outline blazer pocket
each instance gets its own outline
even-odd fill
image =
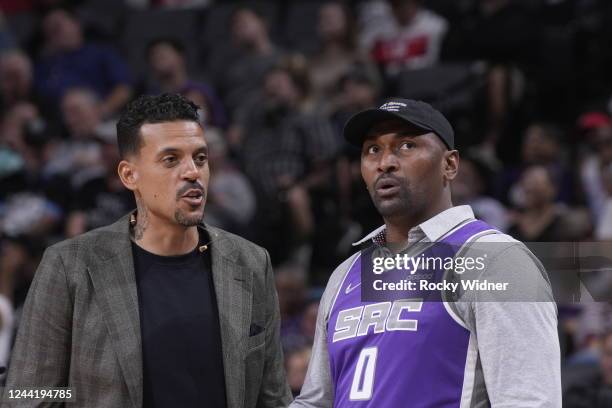
[[[252,308],[250,325],[249,328],[249,336],[247,340],[247,351],[260,347],[265,341],[265,332],[266,334],[265,325],[266,320],[265,311],[265,303],[261,303],[257,304],[254,304]]]
[[[247,344],[247,353],[252,351],[264,345],[266,332],[264,327],[256,325],[259,328],[257,333],[249,336]],[[253,327],[253,325],[250,326]]]
[[[264,330],[264,327],[258,324],[254,323],[253,322],[250,326],[249,333],[249,337],[252,337],[258,334]]]

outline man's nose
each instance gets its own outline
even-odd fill
[[[399,163],[396,154],[388,149],[383,151],[379,164],[379,170],[384,173],[388,173],[396,171],[399,167]]]
[[[193,159],[190,159],[186,161],[185,166],[182,173],[182,177],[185,179],[190,180],[194,180],[198,179],[199,175],[198,167],[196,165]]]

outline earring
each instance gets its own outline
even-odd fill
[[[130,217],[130,225],[132,226],[136,225],[137,222],[136,217],[134,214],[131,214]]]

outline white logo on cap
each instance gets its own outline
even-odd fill
[[[404,103],[400,102],[388,102],[384,104],[383,104],[379,109],[396,112],[400,110],[403,106],[404,107],[408,106]]]

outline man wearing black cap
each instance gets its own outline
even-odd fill
[[[523,244],[475,218],[469,206],[452,206],[450,184],[459,169],[459,154],[454,148],[454,131],[445,117],[426,103],[395,98],[376,108],[358,113],[349,120],[344,129],[345,139],[361,148],[361,172],[369,193],[385,224],[354,245],[368,244],[366,248],[347,259],[333,272],[321,301],[312,355],[304,387],[290,407],[561,407],[560,358],[555,304],[547,275],[541,264]],[[444,290],[429,293],[426,287],[415,291],[406,283],[401,292],[374,292],[399,272],[418,286],[421,282],[444,285]],[[401,255],[416,260],[449,255],[450,265],[422,264],[409,271],[398,263],[388,267],[385,262]],[[459,258],[480,261],[480,267],[459,269]],[[377,271],[372,267],[381,253],[386,267]],[[462,285],[471,281],[485,285],[479,289]],[[372,299],[381,293],[389,297]]]

